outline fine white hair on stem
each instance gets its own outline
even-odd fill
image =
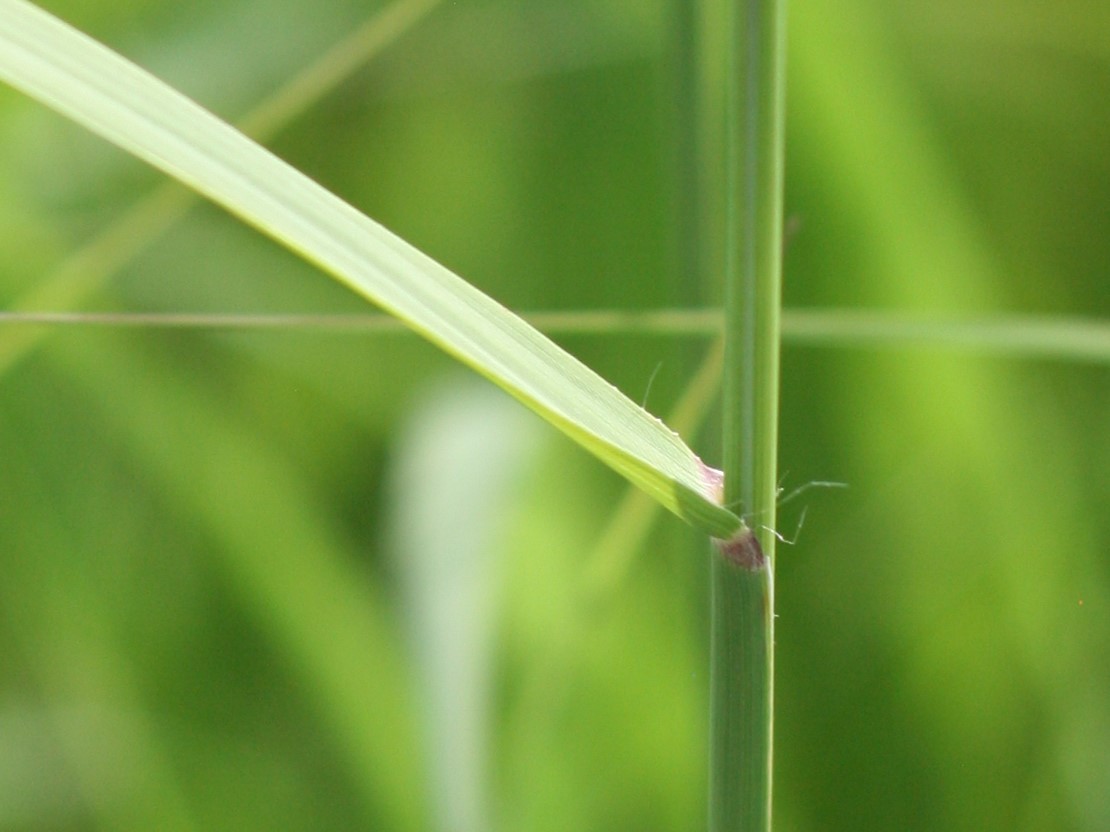
[[[776,507],[781,507],[808,491],[817,488],[847,488],[848,484],[843,482],[814,480],[805,483],[782,496],[784,489],[781,485],[776,489]],[[760,523],[756,527],[773,535],[780,542],[786,545],[795,545],[800,535],[809,507],[804,505],[792,536],[788,538],[775,528]],[[756,519],[756,515],[742,512],[741,517],[747,524]],[[741,506],[740,500],[725,506],[731,510]]]
[[[792,537],[788,539],[783,534],[771,527],[764,525],[759,527],[775,536],[777,540],[785,545],[795,545],[800,535],[806,516],[809,506],[803,507]]]
[[[785,489],[780,485],[776,490],[776,507],[780,507],[790,502],[807,491],[817,488],[849,488],[848,484],[844,482],[812,480],[792,490],[785,497],[781,495]],[[726,505],[725,508],[732,510],[742,506],[741,500],[736,500]],[[740,515],[746,519],[751,519],[755,516],[747,513]]]
[[[645,410],[647,409],[647,404],[652,387],[663,365],[663,361],[659,361],[656,365],[649,378],[647,383],[641,403],[641,408]]]
[[[784,497],[781,496],[783,489],[781,487],[778,489],[779,497],[776,504],[781,507],[807,491],[817,488],[847,488],[849,484],[841,482],[812,480],[792,490]]]

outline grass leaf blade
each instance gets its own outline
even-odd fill
[[[712,473],[673,432],[586,367],[502,306],[193,102],[134,65],[31,4],[18,0],[1,0],[0,5],[0,78],[133,154],[178,179],[326,271],[510,393],[688,522],[712,535],[726,538],[742,526],[738,517],[720,506],[718,490]]]

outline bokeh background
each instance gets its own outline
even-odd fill
[[[705,826],[707,546],[672,517],[660,517],[628,566],[600,592],[582,592],[599,539],[625,490],[617,478],[503,396],[407,333],[30,326],[3,321],[0,342],[11,357],[0,376],[0,830],[691,830]],[[781,509],[787,536],[808,509],[797,544],[779,548],[775,826],[779,830],[1107,830],[1110,826],[1110,378],[1103,363],[933,348],[793,343],[784,344],[781,460],[786,490],[820,479],[848,483],[848,489],[813,489]],[[797,226],[786,259],[786,306],[882,310],[923,315],[1110,317],[1110,8],[1103,1],[799,0],[790,5],[787,212]],[[661,0],[446,0],[268,143],[282,156],[516,310],[664,309],[712,304],[718,290],[691,263],[691,234],[712,250],[714,233],[691,210],[691,183],[718,180],[691,88],[689,10]],[[386,4],[350,0],[48,1],[47,8],[129,56],[227,118],[235,119]],[[0,304],[10,309],[161,183],[158,175],[7,88],[0,90]],[[81,302],[81,309],[125,312],[358,313],[367,307],[291,256],[212,207],[198,206],[139,253]],[[656,414],[672,409],[708,346],[708,338],[604,332],[558,339]],[[709,462],[719,458],[712,414],[692,442]]]

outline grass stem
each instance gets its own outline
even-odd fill
[[[725,500],[751,519],[752,530],[718,546],[712,569],[709,832],[767,832],[771,827],[773,705],[773,575],[774,537],[763,530],[774,526],[777,479],[777,441],[781,281],[784,108],[784,4],[779,0],[738,0],[731,5],[727,93],[726,158],[725,378],[723,396]]]

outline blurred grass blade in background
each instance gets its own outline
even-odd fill
[[[484,832],[499,825],[491,822],[491,740],[494,724],[499,614],[504,569],[499,542],[511,522],[513,491],[519,487],[522,471],[533,462],[541,440],[539,425],[511,402],[474,378],[453,379],[426,394],[399,444],[391,478],[388,518],[390,548],[403,597],[411,652],[422,681],[420,689],[427,759],[436,828],[445,832]]]
[[[728,538],[743,527],[738,517],[720,506],[719,480],[673,432],[590,370],[500,305],[188,99],[129,62],[36,7],[18,0],[0,2],[0,74],[12,85],[187,184],[309,260],[358,293],[405,321],[409,326],[510,393],[692,525],[716,537]]]
[[[951,350],[976,355],[992,355],[1017,360],[1049,360],[1110,365],[1110,320],[1073,316],[1004,315],[976,316],[911,315],[895,311],[836,308],[795,308],[782,312],[782,338],[785,344],[842,349]],[[5,335],[23,328],[82,326],[99,328],[194,329],[214,331],[275,330],[314,330],[323,333],[374,334],[395,333],[405,328],[397,319],[377,313],[338,314],[10,311],[0,311],[0,326],[6,325]],[[547,335],[584,334],[626,335],[633,334],[681,337],[713,336],[721,332],[722,314],[715,308],[691,309],[600,309],[577,311],[523,311],[520,316]],[[0,373],[3,367],[5,340],[0,340]],[[686,432],[674,419],[667,421],[681,433]]]
[[[206,534],[220,555],[212,560],[226,586],[296,674],[323,727],[338,750],[362,804],[365,822],[378,817],[387,829],[424,829],[422,802],[412,799],[420,781],[415,750],[415,731],[395,629],[380,592],[353,563],[332,518],[282,454],[257,438],[257,423],[238,423],[201,387],[164,372],[156,354],[110,338],[96,337],[75,345],[62,343],[51,364],[78,389],[87,419],[113,425],[127,455],[137,463],[140,478]],[[142,389],[143,407],[136,407],[124,390]],[[181,452],[181,438],[188,443],[188,452]]]

